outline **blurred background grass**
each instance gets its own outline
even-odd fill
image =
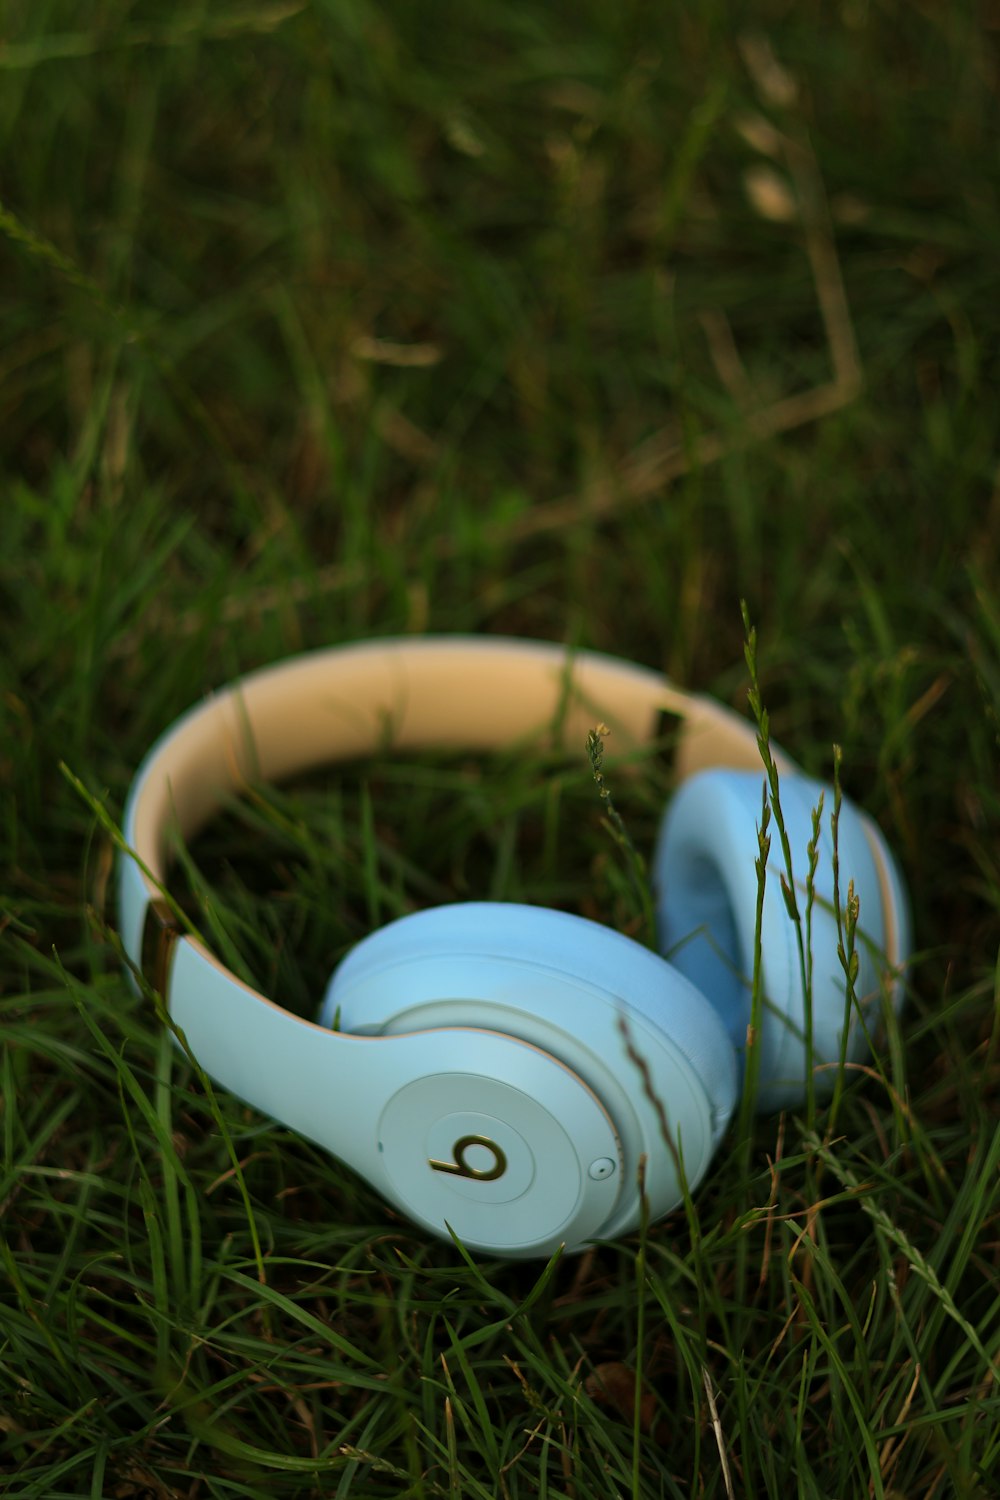
[[[592,1266],[571,1322],[561,1374],[550,1321],[516,1322],[514,1354],[483,1332],[525,1287],[499,1268],[489,1294],[416,1237],[437,1333],[404,1313],[416,1293],[392,1255],[368,1263],[355,1243],[382,1211],[303,1148],[281,1172],[323,1173],[340,1228],[319,1234],[280,1208],[280,1181],[252,1184],[254,1209],[289,1258],[355,1256],[338,1285],[365,1348],[407,1348],[427,1387],[453,1282],[484,1362],[506,1463],[536,1420],[550,1424],[523,1461],[504,1472],[512,1493],[684,1493],[727,1494],[696,1365],[668,1455],[645,1434],[642,1477],[610,1463],[615,1414],[592,1403],[582,1427],[604,1456],[581,1459],[567,1436],[568,1369],[612,1351],[640,1366],[632,1309],[647,1294],[684,1348],[673,1278],[715,1277],[689,1336],[729,1349],[715,1379],[741,1372],[723,1413],[744,1492],[823,1494],[989,1494],[996,1433],[995,1163],[974,1174],[996,1126],[995,971],[1000,893],[996,759],[1000,674],[1000,353],[996,3],[545,4],[524,0],[498,7],[318,0],[230,5],[8,0],[0,25],[0,772],[5,860],[5,1234],[13,1285],[5,1418],[26,1494],[190,1494],[323,1493],[497,1493],[498,1448],[448,1427],[437,1397],[365,1441],[411,1478],[323,1456],[315,1409],[292,1434],[268,1419],[269,1464],[239,1448],[262,1414],[234,1373],[242,1438],[207,1431],[206,1302],[176,1307],[144,1248],[132,1250],[135,1285],[148,1286],[161,1360],[188,1361],[191,1454],[160,1438],[138,1359],[108,1396],[61,1395],[74,1355],[71,1284],[91,1262],[97,1232],[78,1194],[99,1193],[112,1241],[139,1202],[135,1160],[113,1157],[123,1129],[115,1064],[99,1062],[73,996],[127,1033],[143,1091],[157,1065],[156,1029],[127,1003],[98,922],[109,892],[110,853],[57,768],[62,758],[117,811],[136,761],[157,732],[204,691],[243,670],[309,646],[398,631],[473,630],[565,639],[643,661],[743,706],[740,597],[760,627],[762,678],[776,736],[811,770],[828,775],[832,740],[845,745],[845,784],[880,820],[911,878],[919,946],[907,1059],[893,1062],[912,1114],[861,1094],[854,1107],[854,1173],[879,1181],[879,1203],[984,1333],[986,1355],[965,1338],[928,1371],[941,1301],[918,1274],[904,1314],[893,1281],[914,1264],[882,1225],[843,1234],[823,1266],[832,1299],[798,1335],[810,1375],[769,1436],[753,1408],[793,1378],[771,1349],[792,1304],[786,1272],[765,1270],[764,1303],[736,1314],[730,1270],[740,1213],[768,1199],[768,1181],[723,1176],[704,1210],[718,1231],[714,1261],[667,1259],[641,1294],[627,1252]],[[824,1340],[872,1285],[880,1295],[861,1421]],[[444,777],[454,848],[420,848],[421,816],[403,820],[413,865],[441,854],[450,886],[488,794]],[[204,1191],[227,1167],[217,1145],[201,1148],[189,1211],[218,1262],[230,1237],[249,1255],[239,1201],[215,1217]],[[537,885],[592,906],[599,834],[581,832],[557,886],[550,845]],[[503,1355],[538,1362],[555,1395],[497,1376]],[[382,769],[380,812],[397,819],[417,783]],[[168,1215],[181,1157],[152,1182],[142,1212]],[[819,1185],[808,1150],[785,1207],[797,1211]],[[75,1469],[57,1435],[76,1412]],[[492,833],[491,858],[516,865],[506,834]],[[76,1174],[64,1193],[45,1172],[59,1159]],[[124,1313],[106,1345],[140,1339]],[[81,1335],[95,1361],[102,1338],[98,1320]],[[376,1264],[381,1300],[357,1301]],[[774,1122],[761,1125],[760,1152],[774,1153]],[[882,1447],[856,1440],[867,1421]]]

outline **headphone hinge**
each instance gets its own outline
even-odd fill
[[[161,898],[154,898],[147,903],[143,925],[140,961],[140,969],[143,976],[152,989],[166,999],[170,966],[175,944],[183,932],[176,915],[167,901]]]

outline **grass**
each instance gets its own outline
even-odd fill
[[[357,1],[14,3],[0,40],[0,773],[3,859],[0,1480],[11,1497],[548,1496],[989,1497],[1000,1469],[998,1237],[1000,544],[996,21],[985,7],[639,5],[374,6]],[[173,716],[233,674],[309,646],[398,632],[466,630],[568,640],[648,663],[746,708],[741,598],[758,628],[758,681],[775,739],[827,780],[840,743],[843,784],[880,822],[908,871],[917,938],[909,1007],[871,1075],[848,1076],[835,1112],[757,1120],[732,1133],[689,1210],[625,1242],[545,1267],[476,1262],[413,1231],[337,1164],[223,1093],[208,1094],[122,979],[112,930],[113,848],[61,761],[117,816],[138,757]],[[360,935],[405,909],[468,896],[555,902],[632,931],[643,915],[581,747],[578,763],[411,757],[260,794],[203,838],[188,880],[215,899],[221,941],[290,1007],[310,1012],[335,961]],[[649,851],[670,776],[655,756],[610,790],[638,851]]]

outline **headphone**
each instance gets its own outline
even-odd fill
[[[753,726],[708,698],[682,692],[661,674],[596,653],[513,639],[456,637],[380,640],[309,653],[252,673],[187,712],[150,749],[127,796],[119,889],[121,937],[129,961],[163,997],[172,1024],[206,1073],[237,1095],[335,1154],[420,1226],[445,1239],[451,1232],[472,1250],[515,1258],[543,1257],[628,1233],[640,1224],[640,1158],[651,1220],[671,1212],[704,1175],[737,1103],[750,1008],[763,769]],[[618,932],[562,911],[511,903],[457,903],[406,915],[361,940],[334,972],[315,1022],[300,1019],[238,979],[185,927],[164,895],[172,832],[189,839],[249,781],[278,781],[320,765],[364,757],[386,747],[491,750],[546,736],[552,745],[582,749],[595,722],[605,721],[623,751],[656,741],[664,714],[679,716],[678,788],[662,823],[652,866],[661,957]],[[812,1054],[807,1052],[805,1004],[797,943],[772,852],[760,918],[763,986],[758,1103],[773,1110],[802,1101],[811,1068],[817,1098],[830,1093],[840,1059],[861,1059],[884,998],[898,1010],[911,939],[908,905],[900,869],[875,823],[844,799],[839,820],[840,892],[852,878],[860,904],[856,1006],[848,1009],[833,900],[833,848],[828,830],[819,835],[812,916]],[[820,787],[772,748],[799,889]]]

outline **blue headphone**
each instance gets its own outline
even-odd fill
[[[682,692],[660,674],[594,653],[501,638],[389,639],[311,653],[249,675],[188,712],[148,752],[127,798],[120,880],[120,926],[127,957],[163,995],[172,1025],[205,1071],[219,1083],[337,1155],[415,1222],[445,1239],[450,1230],[475,1251],[525,1259],[627,1233],[640,1223],[639,1161],[645,1157],[645,1192],[653,1219],[670,1212],[702,1178],[735,1108],[750,1005],[762,772],[754,728],[712,700]],[[239,980],[182,924],[166,894],[172,831],[190,839],[243,786],[394,747],[488,750],[541,740],[580,750],[598,720],[612,726],[616,750],[653,742],[663,713],[679,715],[678,789],[664,818],[652,866],[662,958],[614,930],[565,912],[512,903],[461,903],[408,915],[369,935],[338,965],[314,1022],[300,1019]],[[840,890],[852,879],[860,904],[856,1004],[849,1011],[837,935],[830,836],[820,833],[812,921],[812,1055],[808,1055],[801,965],[776,866],[766,880],[761,929],[763,993],[758,1102],[773,1109],[801,1102],[810,1070],[818,1098],[830,1093],[839,1059],[860,1060],[885,1001],[898,1008],[910,945],[908,905],[900,869],[874,822],[844,799],[839,822]],[[803,883],[819,786],[775,750],[796,886]]]

